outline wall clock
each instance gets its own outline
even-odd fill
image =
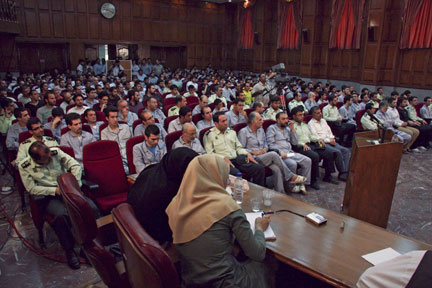
[[[101,5],[100,12],[104,18],[111,19],[115,16],[116,12],[116,8],[112,3],[106,2]]]

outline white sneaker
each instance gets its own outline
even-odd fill
[[[7,186],[3,186],[1,189],[0,193],[3,195],[8,195],[12,193],[13,191],[12,187]]]
[[[427,150],[424,146],[420,146],[417,148],[421,151],[427,151]]]
[[[422,152],[418,149],[420,148],[415,148],[410,150],[413,152],[416,153],[420,153]]]
[[[301,184],[303,185],[300,185],[299,190],[300,188],[300,192],[302,192],[305,196],[307,193],[305,185]]]
[[[296,185],[295,185],[292,190],[293,193],[300,193],[300,186]]]

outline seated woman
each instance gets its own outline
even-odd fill
[[[173,241],[181,262],[182,280],[185,287],[270,287],[269,279],[266,267],[263,262],[266,252],[266,245],[263,231],[268,227],[270,221],[268,217],[257,218],[255,225],[256,231],[253,233],[244,213],[239,206],[225,190],[229,173],[229,167],[222,157],[213,154],[200,156],[191,161],[186,171],[181,185],[177,194],[169,205],[166,211],[169,219],[169,224],[173,233]],[[234,238],[239,243],[244,253],[249,259],[244,262],[239,262],[233,255],[233,248]]]
[[[150,235],[162,245],[166,242],[172,242],[172,233],[168,224],[168,218],[165,212],[166,208],[176,194],[178,190],[184,174],[188,165],[192,159],[199,155],[194,151],[185,147],[175,149],[165,155],[159,163],[148,167],[143,170],[137,178],[135,183],[132,187],[128,194],[127,201],[133,208],[138,220],[145,230]]]

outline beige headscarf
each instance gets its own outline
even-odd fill
[[[205,155],[197,157],[191,161],[185,173],[180,187],[177,194],[172,200],[166,210],[169,220],[170,227],[173,232],[173,240],[174,244],[185,243],[195,239],[211,227],[215,223],[234,211],[241,209],[240,207],[225,190],[226,185],[229,174],[229,167],[222,157],[214,155]]]

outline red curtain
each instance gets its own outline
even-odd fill
[[[401,49],[408,48],[432,48],[432,0],[423,0],[417,1],[409,0],[406,4],[404,13],[403,24],[400,46]]]
[[[361,33],[365,0],[333,0],[333,3],[331,17],[331,26],[329,46],[330,48],[347,49],[360,49]]]
[[[252,49],[253,47],[253,41],[254,35],[252,25],[252,10],[251,8],[247,8],[245,9],[240,6],[239,20],[240,38],[240,47],[244,49]]]
[[[301,1],[295,1],[288,3],[284,1],[278,3],[280,4],[279,10],[278,29],[278,33],[277,48],[288,48],[290,49],[299,48],[300,40],[300,33],[302,26],[302,8]]]

